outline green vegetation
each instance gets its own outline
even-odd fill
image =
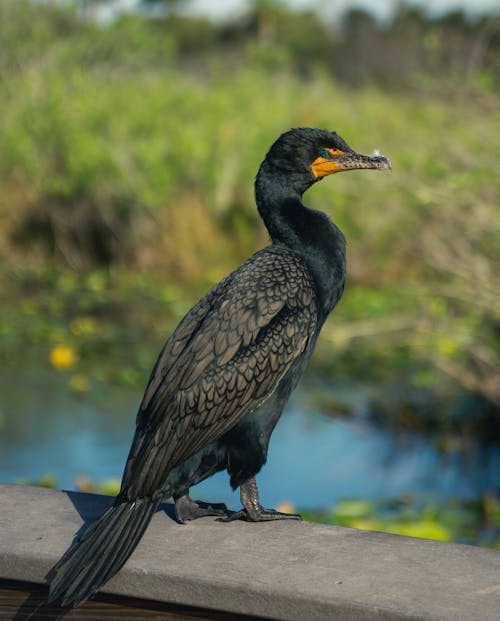
[[[371,502],[364,500],[347,500],[339,502],[330,512],[308,512],[303,514],[304,519],[362,529],[444,541],[451,541],[500,548],[500,503],[493,497],[487,497],[480,501],[450,501],[439,504],[431,503],[425,504],[417,503],[409,497],[389,502]]]
[[[130,16],[105,29],[82,21],[66,9],[30,5],[26,0],[0,0],[0,322],[0,358],[11,365],[26,347],[41,344],[54,368],[68,373],[68,388],[82,399],[107,383],[142,384],[161,342],[195,298],[268,240],[254,208],[252,180],[270,141],[291,126],[318,126],[337,130],[356,150],[367,152],[378,147],[393,160],[393,175],[364,172],[336,176],[309,191],[307,204],[329,211],[349,240],[348,292],[326,328],[313,363],[326,379],[332,373],[384,382],[388,377],[410,390],[425,390],[444,399],[469,391],[481,395],[493,413],[486,434],[499,436],[500,307],[498,303],[500,246],[499,106],[500,19],[492,17],[471,23],[457,13],[432,22],[415,10],[402,7],[389,25],[380,25],[359,10],[349,13],[342,24],[329,28],[314,13],[294,14],[272,3],[258,3],[246,19],[221,25],[176,16],[150,22]],[[362,517],[382,528],[376,507]],[[463,537],[446,522],[438,522],[452,538]],[[120,358],[120,364],[109,364],[109,351]],[[441,400],[434,417],[446,411]],[[435,519],[424,511],[426,523]]]
[[[448,97],[455,84],[456,72],[438,88],[410,86],[426,77],[416,71],[408,76],[405,91],[372,85],[353,91],[327,72],[325,53],[302,48],[287,30],[273,29],[274,45],[259,35],[271,9],[261,8],[260,22],[233,26],[243,37],[232,72],[221,53],[223,40],[236,41],[212,25],[213,37],[203,44],[193,34],[190,20],[173,17],[157,24],[129,17],[107,30],[79,23],[70,12],[1,0],[0,44],[4,52],[0,66],[5,95],[0,102],[2,140],[0,146],[0,238],[4,309],[16,288],[19,305],[3,315],[2,341],[37,340],[50,344],[73,342],[77,349],[89,350],[89,330],[102,334],[103,307],[129,304],[130,299],[143,309],[143,296],[165,302],[163,314],[176,322],[190,301],[267,240],[254,209],[252,179],[269,142],[288,126],[306,125],[336,128],[360,151],[379,147],[393,159],[394,175],[339,176],[309,192],[309,204],[329,210],[349,237],[349,292],[327,329],[318,361],[370,376],[388,369],[410,371],[412,383],[437,386],[443,373],[496,403],[500,398],[497,372],[499,307],[496,301],[499,219],[497,207],[500,185],[496,173],[500,119],[493,82],[483,79],[491,68],[487,56],[475,75],[490,85],[453,91],[453,106]],[[316,23],[331,54],[341,45]],[[359,13],[347,18],[345,36],[361,26]],[[428,37],[437,37],[447,24],[427,24]],[[315,18],[309,13],[301,37],[306,41]],[[309,62],[307,76],[300,75],[300,49]],[[288,56],[270,63],[277,50],[288,50]],[[372,20],[362,26],[378,33]],[[161,323],[161,335],[168,333],[169,326]],[[74,331],[83,320],[88,329]]]

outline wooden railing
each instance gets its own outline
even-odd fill
[[[167,504],[155,516],[138,548],[120,572],[105,585],[102,596],[69,613],[68,619],[85,618],[85,611],[113,601],[124,608],[119,618],[176,618],[244,619],[244,614],[256,618],[301,621],[329,620],[340,621],[389,620],[500,621],[500,551],[302,522],[285,521],[253,524],[242,522],[223,524],[210,518],[179,526],[172,518],[172,506]],[[39,606],[46,593],[45,578],[46,574],[64,551],[84,522],[91,520],[110,502],[110,497],[24,486],[0,485],[0,590],[17,594],[19,609],[12,618],[26,618],[30,599]],[[164,617],[152,617],[136,612],[139,600],[145,609],[164,610]],[[8,619],[2,613],[7,599],[0,597],[0,619]],[[183,617],[181,611],[199,611]],[[20,600],[23,589],[27,594],[25,602]],[[127,615],[125,610],[135,607],[135,611]],[[167,616],[177,609],[177,616]]]

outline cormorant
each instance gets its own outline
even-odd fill
[[[76,606],[85,601],[124,565],[143,535],[161,500],[173,496],[177,518],[180,523],[206,515],[226,514],[225,520],[240,519],[259,521],[300,517],[261,507],[255,477],[266,461],[269,438],[312,352],[323,323],[343,293],[345,277],[345,237],[325,213],[307,208],[301,201],[303,193],[317,181],[333,173],[355,169],[391,169],[390,161],[381,155],[363,156],[353,151],[335,132],[299,127],[282,134],[271,147],[259,169],[254,187],[258,210],[272,241],[219,283],[193,306],[167,341],[153,369],[137,415],[136,430],[123,475],[121,490],[112,504],[76,539],[49,574],[50,586],[49,602],[61,598],[61,606]],[[233,489],[239,487],[243,509],[233,514],[222,505],[211,506],[191,500],[188,488],[217,472],[227,468]]]

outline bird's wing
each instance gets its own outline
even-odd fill
[[[136,431],[125,470],[121,491],[130,498],[152,495],[158,490],[171,469],[222,435],[269,397],[295,360],[304,352],[316,328],[316,303],[310,274],[300,258],[290,253],[269,248],[258,253],[219,284],[192,308],[166,343],[154,368],[139,410]]]

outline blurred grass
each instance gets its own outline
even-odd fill
[[[368,152],[378,147],[393,160],[393,175],[364,172],[338,176],[314,187],[305,200],[310,206],[327,210],[345,232],[349,242],[348,292],[326,328],[315,362],[321,369],[371,377],[405,372],[416,386],[437,387],[450,381],[462,389],[478,392],[494,403],[500,402],[498,272],[500,223],[498,166],[500,117],[496,84],[483,67],[467,74],[467,85],[457,89],[457,74],[435,78],[416,69],[402,88],[366,82],[356,90],[334,76],[317,47],[298,44],[311,39],[312,17],[304,18],[305,30],[288,14],[291,41],[283,40],[270,13],[262,13],[259,29],[276,26],[277,45],[268,45],[262,38],[248,39],[229,61],[219,32],[200,22],[152,23],[130,17],[107,29],[80,23],[71,12],[60,8],[34,8],[24,1],[0,0],[1,21],[0,176],[0,341],[5,348],[38,342],[49,348],[69,347],[74,355],[74,392],[83,395],[91,385],[83,380],[91,356],[127,340],[144,351],[144,341],[160,343],[196,297],[267,241],[253,202],[253,177],[271,141],[290,126],[317,126],[337,130],[357,151]],[[431,24],[433,64],[443,39]],[[123,382],[141,376],[130,369]],[[319,38],[323,52],[330,40]]]
[[[341,501],[329,511],[303,512],[304,520],[334,524],[355,528],[397,534],[406,536],[479,545],[496,548],[500,548],[500,506],[497,499],[487,496],[476,501],[454,500],[435,502],[417,502],[410,497],[403,497],[397,500],[375,502],[359,499]]]

